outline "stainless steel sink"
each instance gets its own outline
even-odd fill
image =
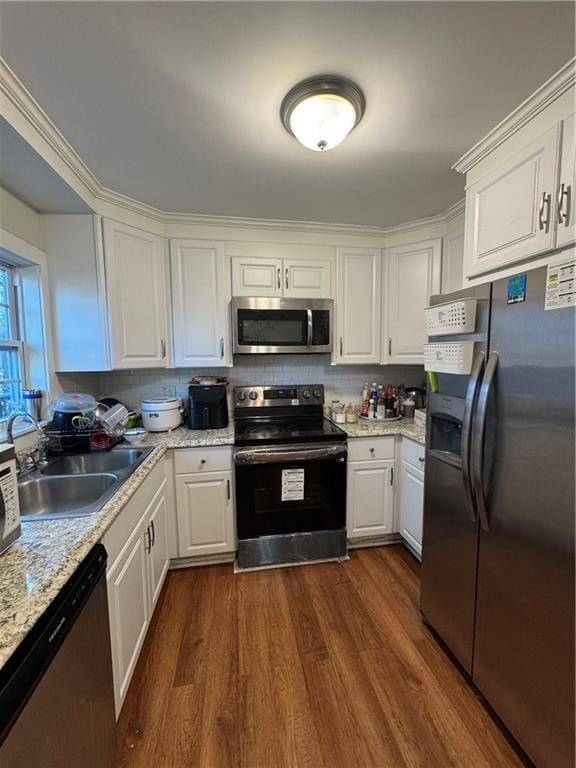
[[[111,472],[116,472],[139,464],[143,458],[148,452],[143,449],[125,448],[106,452],[63,456],[56,459],[40,471],[45,475],[76,475]]]
[[[102,506],[104,500],[111,495],[119,484],[119,479],[116,474],[108,473],[61,476],[40,476],[34,472],[34,476],[30,476],[19,483],[18,488],[22,520],[41,519],[53,519],[88,515]]]
[[[144,448],[117,448],[108,452],[62,456],[55,459],[45,467],[20,478],[18,484],[21,518],[25,521],[80,517],[97,512],[154,449],[152,446]]]

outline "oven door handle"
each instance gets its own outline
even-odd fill
[[[282,463],[298,461],[323,460],[333,460],[346,461],[347,448],[346,444],[330,445],[316,445],[305,444],[298,446],[265,446],[253,448],[237,448],[234,452],[234,464],[239,465],[246,465],[266,463]]]

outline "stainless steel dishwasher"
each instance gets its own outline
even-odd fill
[[[105,576],[107,555],[103,546],[98,544],[91,551],[0,672],[0,765],[4,768],[113,768],[115,764],[115,722],[107,597]]]

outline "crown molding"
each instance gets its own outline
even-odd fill
[[[463,198],[455,203],[445,210],[444,215],[445,222],[448,223],[465,213],[465,198]]]
[[[51,165],[50,158],[43,154],[41,147],[43,141],[52,150],[76,183],[75,190],[96,213],[102,214],[101,206],[108,206],[150,220],[162,226],[175,225],[228,228],[267,231],[283,231],[328,234],[364,237],[384,238],[389,235],[421,230],[447,221],[463,209],[464,201],[460,201],[444,212],[428,217],[387,227],[321,222],[275,219],[264,219],[172,212],[167,212],[105,187],[86,164],[6,62],[0,56],[0,112],[34,149]],[[62,177],[61,169],[53,168]]]
[[[452,165],[452,169],[462,173],[466,173],[479,162],[530,121],[575,84],[576,80],[576,58],[572,58],[557,72],[503,120]]]

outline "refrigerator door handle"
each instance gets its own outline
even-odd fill
[[[472,483],[481,525],[483,531],[489,531],[489,522],[484,487],[484,449],[487,409],[489,399],[496,372],[499,359],[499,353],[495,351],[490,353],[488,359],[478,398],[477,414],[473,436],[472,455]]]
[[[472,437],[471,424],[478,393],[478,388],[484,364],[484,351],[478,353],[473,363],[466,394],[461,437],[461,451],[462,473],[467,511],[471,522],[475,523],[477,519],[477,513],[472,490],[470,457],[471,453],[471,441]]]

